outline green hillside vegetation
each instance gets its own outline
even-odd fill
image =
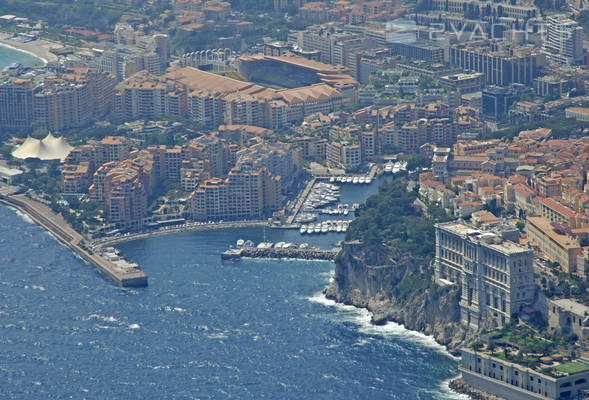
[[[51,25],[62,26],[66,25],[75,26],[80,26],[104,30],[113,26],[120,18],[127,8],[127,7],[112,3],[103,3],[93,0],[63,0],[45,1],[23,0],[0,0],[0,13],[5,14],[13,14],[46,21]]]
[[[402,254],[426,258],[433,258],[435,251],[435,243],[434,222],[450,219],[443,212],[432,214],[441,216],[437,219],[424,216],[419,209],[413,205],[418,195],[413,191],[406,191],[406,176],[400,176],[394,178],[392,182],[380,186],[378,194],[370,197],[366,202],[357,212],[357,217],[350,226],[346,236],[346,240],[361,240],[366,248],[377,253],[395,249]]]

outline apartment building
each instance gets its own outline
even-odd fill
[[[93,182],[89,189],[90,197],[92,201],[105,204],[108,222],[115,224],[120,227],[133,229],[141,227],[147,211],[147,199],[154,187],[155,179],[152,162],[149,154],[143,153],[138,158],[115,162],[110,162],[103,165],[94,173]]]
[[[557,62],[565,64],[582,64],[584,59],[583,38],[584,33],[583,29],[576,21],[564,16],[551,16],[546,18],[547,26],[545,39],[543,47],[548,58]]]
[[[498,41],[482,41],[453,45],[450,49],[450,63],[457,65],[464,69],[485,74],[487,84],[505,86],[515,83],[530,85],[536,77],[538,77],[542,68],[545,64],[545,55],[532,48],[510,46]]]
[[[440,86],[446,88],[454,90],[460,90],[461,93],[466,93],[475,92],[480,90],[484,87],[485,83],[485,75],[477,72],[478,73],[462,73],[450,75],[442,76],[439,78],[439,82]]]
[[[488,4],[490,3],[474,0],[431,0],[431,8],[435,10],[440,10],[455,13],[464,14],[467,10],[477,8],[477,15],[484,15],[494,11],[497,15],[525,20],[539,16],[538,8],[534,6],[519,4],[510,4],[506,3]]]
[[[584,215],[576,212],[570,208],[550,198],[542,198],[540,205],[541,216],[551,222],[555,222],[566,226],[571,229],[581,228],[589,226],[589,216]]]
[[[535,217],[527,216],[526,221],[525,230],[528,235],[529,239],[541,252],[543,256],[550,260],[559,264],[564,272],[568,273],[572,273],[576,272],[577,258],[581,248],[577,240],[569,236],[563,227],[542,217]]]
[[[94,119],[100,117],[111,110],[113,102],[115,80],[114,76],[88,68],[71,68],[55,75],[46,74],[32,78],[25,78],[5,76],[0,77],[0,127],[16,129],[27,129],[34,125],[42,126],[53,131],[60,131],[89,124]]]
[[[295,173],[295,169],[292,150],[289,144],[279,143],[260,143],[243,149],[237,152],[236,157],[236,166],[239,167],[246,165],[260,169],[265,168],[271,174],[276,177],[280,177],[282,186],[282,191],[286,192],[293,180]]]
[[[362,161],[360,144],[356,142],[352,142],[345,140],[341,140],[337,141],[332,141],[327,144],[326,151],[326,155],[328,166],[336,168],[340,168],[349,171],[353,170],[359,167]]]
[[[11,129],[26,129],[30,127],[34,121],[33,114],[33,96],[35,84],[30,80],[10,78],[6,77],[0,83],[0,127]]]
[[[536,287],[534,282],[533,261],[533,250],[522,246],[513,241],[518,239],[517,229],[500,227],[492,231],[481,231],[463,223],[455,222],[435,224],[436,240],[435,273],[436,280],[442,284],[462,284],[462,292],[460,304],[462,324],[478,329],[485,318],[492,318],[498,326],[503,326],[511,320],[513,314],[518,313],[523,307],[533,303]]]
[[[189,197],[189,217],[196,220],[232,220],[259,219],[282,207],[280,177],[273,176],[265,169],[256,169],[243,165],[231,170],[226,178],[215,178],[207,180],[199,184]]]

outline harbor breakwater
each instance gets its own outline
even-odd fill
[[[147,275],[134,264],[129,263],[117,257],[115,262],[106,258],[89,250],[82,235],[76,231],[64,220],[62,216],[54,213],[48,206],[28,198],[23,195],[14,195],[12,196],[0,196],[0,202],[4,204],[17,209],[30,217],[30,218],[49,232],[61,243],[68,247],[79,257],[87,263],[93,266],[104,275],[118,284],[123,287],[143,287],[148,285]]]
[[[244,247],[237,249],[231,249],[223,253],[222,258],[225,259],[237,259],[242,257],[255,258],[295,259],[306,260],[333,261],[339,252],[339,249],[324,250],[325,249],[310,249],[290,248],[286,249],[282,248],[267,248]]]

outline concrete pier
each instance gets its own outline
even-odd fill
[[[99,270],[103,274],[123,287],[142,287],[147,286],[148,282],[146,274],[138,268],[136,264],[129,263],[119,258],[115,261],[95,253],[89,249],[83,236],[72,228],[69,224],[61,215],[55,214],[51,208],[24,195],[0,195],[0,202],[15,208],[28,215],[37,223],[54,235],[58,240],[69,248],[82,259]]]

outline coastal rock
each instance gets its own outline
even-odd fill
[[[336,259],[336,267],[334,279],[324,292],[327,297],[342,303],[368,309],[373,313],[372,322],[376,324],[384,324],[389,320],[403,325],[408,329],[417,331],[433,336],[438,343],[446,346],[451,352],[456,353],[460,347],[474,340],[474,334],[460,324],[460,310],[458,304],[460,297],[460,287],[438,287],[428,282],[431,277],[428,273],[427,261],[409,258],[386,265],[367,265],[364,260],[371,257],[365,257],[361,243],[345,243],[340,254]]]
[[[450,389],[454,390],[455,392],[467,395],[473,400],[502,400],[502,398],[479,390],[472,387],[468,385],[461,379],[456,379],[451,381],[449,385]]]

